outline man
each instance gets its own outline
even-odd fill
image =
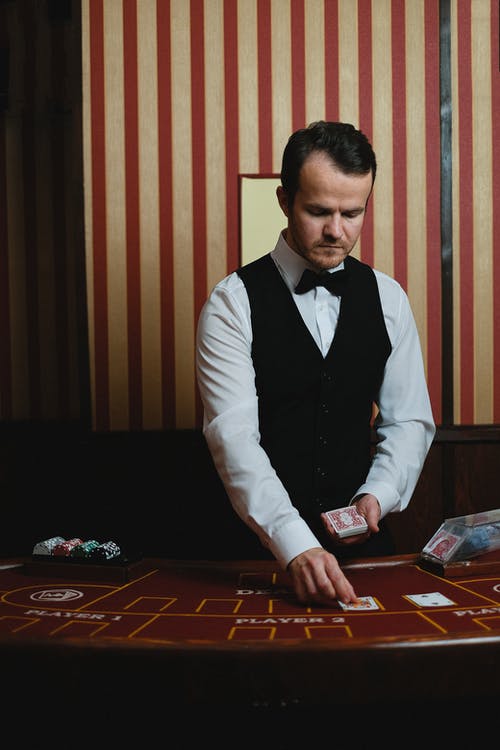
[[[214,288],[201,313],[197,332],[197,377],[204,410],[204,434],[215,465],[235,511],[289,574],[300,602],[330,604],[335,600],[356,601],[356,594],[338,562],[347,557],[390,554],[393,549],[383,518],[390,512],[401,511],[408,505],[435,433],[417,330],[406,294],[395,280],[350,256],[360,234],[376,175],[376,158],[368,139],[350,124],[319,121],[292,134],[284,150],[277,198],[288,223],[273,251],[227,276]],[[324,512],[353,504],[366,520],[369,531],[340,541]],[[340,278],[341,286],[330,291],[322,282]],[[302,277],[305,270],[320,286],[311,286]],[[372,424],[378,434],[375,450],[371,446]]]

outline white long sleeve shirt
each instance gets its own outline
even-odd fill
[[[321,544],[293,505],[288,494],[259,443],[258,403],[251,352],[252,332],[250,308],[246,288],[235,271],[216,285],[202,309],[198,323],[196,351],[197,378],[204,409],[203,433],[234,510],[270,550],[283,568],[297,555]],[[418,332],[406,293],[396,281],[382,272],[375,271],[386,327],[392,345],[378,399],[377,448],[366,480],[352,498],[346,498],[346,505],[360,494],[370,493],[377,497],[383,518],[389,513],[404,510],[410,501],[435,433],[435,429],[425,376]],[[325,357],[334,336],[341,300],[322,286],[300,295],[293,291],[308,263],[291,249],[281,234],[271,256],[291,293],[306,326]]]

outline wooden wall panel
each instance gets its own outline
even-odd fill
[[[80,108],[81,94],[80,54],[74,55],[80,44],[80,29],[71,22],[71,6],[21,1],[0,4],[1,107],[0,112],[0,413],[1,420],[76,420],[86,412],[88,358],[80,346],[84,336],[86,299],[82,273],[84,253]]]

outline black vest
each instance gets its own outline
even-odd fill
[[[303,321],[291,295],[269,254],[239,269],[238,273],[246,287],[250,304],[253,336],[252,353],[259,404],[259,421],[261,444],[299,512],[317,532],[319,515],[322,511],[347,505],[356,490],[365,480],[371,461],[371,428],[372,404],[376,400],[391,347],[385,324],[375,275],[370,267],[349,256],[344,264],[349,273],[349,285],[341,299],[340,314],[334,339],[325,359]]]

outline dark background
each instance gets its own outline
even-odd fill
[[[99,541],[113,540],[130,553],[182,559],[257,559],[270,556],[231,508],[214,467],[201,430],[172,430],[153,432],[96,433],[77,425],[30,423],[0,424],[0,494],[2,505],[0,529],[0,556],[30,555],[35,543],[53,536],[95,538]],[[498,473],[500,462],[500,427],[446,429],[439,428],[410,504],[404,512],[389,516],[389,523],[395,536],[397,552],[403,554],[420,551],[445,518],[499,508]]]

